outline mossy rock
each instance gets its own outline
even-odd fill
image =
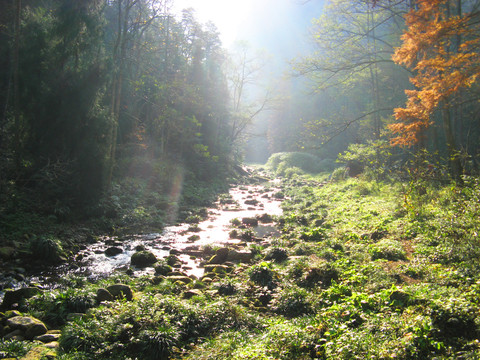
[[[150,266],[156,263],[158,260],[155,255],[151,252],[146,250],[141,250],[143,251],[138,251],[134,253],[131,257],[131,264],[140,267],[145,267]]]
[[[16,316],[7,320],[6,325],[12,330],[17,330],[17,329],[22,331],[26,339],[32,339],[37,336],[45,334],[48,330],[44,323],[37,319],[33,317],[27,316]]]
[[[169,265],[165,263],[158,263],[154,265],[156,275],[162,275],[164,276],[172,272],[173,270],[173,268]]]
[[[40,294],[44,292],[38,288],[34,287],[26,287],[15,290],[7,290],[5,293],[2,305],[1,307],[4,309],[9,309],[16,303],[21,304],[24,300]]]
[[[60,240],[55,238],[46,236],[36,237],[35,236],[30,239],[29,248],[29,253],[34,259],[42,262],[46,265],[57,264],[62,262],[66,260],[66,255],[61,244]]]
[[[120,299],[124,298],[129,301],[133,299],[133,293],[131,289],[128,285],[122,284],[116,284],[109,286],[106,290],[116,299]]]

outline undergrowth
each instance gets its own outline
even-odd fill
[[[234,270],[211,282],[194,281],[187,285],[146,276],[138,279],[113,278],[94,284],[71,281],[64,287],[28,300],[25,310],[50,323],[63,324],[60,359],[288,359],[475,359],[480,357],[480,247],[478,243],[478,230],[480,226],[480,186],[477,179],[467,178],[464,186],[422,183],[422,191],[413,191],[408,183],[369,180],[361,177],[338,180],[329,179],[328,174],[310,175],[293,175],[282,184],[284,214],[277,220],[282,234],[268,243],[251,246],[256,259],[248,264],[236,264]],[[117,301],[94,305],[90,296],[97,289],[115,282],[128,283],[135,292],[134,301]],[[72,320],[66,315],[70,312],[85,312],[84,316]],[[185,297],[185,293],[193,289],[197,290],[193,297]],[[12,343],[1,346],[13,348],[18,345]]]

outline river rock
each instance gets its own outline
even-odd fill
[[[249,251],[243,251],[233,250],[233,249],[229,251],[228,256],[228,261],[250,262],[253,258],[254,255]]]
[[[170,265],[163,263],[157,263],[159,264],[155,264],[154,269],[155,267],[155,274],[158,275],[162,275],[164,276],[173,271],[173,269]]]
[[[165,259],[168,265],[173,267],[174,266],[177,264],[180,264],[181,266],[181,262],[179,258],[175,255],[170,255],[165,258]]]
[[[46,348],[53,349],[57,349],[61,346],[60,345],[58,341],[51,341],[53,342],[46,343],[45,346]]]
[[[40,289],[35,287],[25,287],[27,288],[22,288],[15,290],[7,290],[5,293],[2,305],[1,307],[5,309],[10,309],[14,304],[19,303],[26,299],[30,298],[43,292]]]
[[[114,299],[113,295],[106,289],[102,288],[99,288],[96,293],[97,302],[109,301],[113,301]]]
[[[203,293],[199,290],[197,289],[192,289],[185,292],[184,291],[183,298],[188,299],[192,298],[194,296],[201,296],[202,294]]]
[[[129,301],[133,299],[133,293],[131,289],[128,285],[122,284],[115,284],[108,287],[107,286],[107,290],[114,298],[115,299],[121,299],[124,297]]]
[[[229,249],[227,248],[221,248],[217,250],[215,255],[214,256],[210,258],[209,263],[212,264],[221,264],[228,260],[227,259],[229,253]]]
[[[244,203],[247,205],[256,205],[258,204],[258,200],[254,199],[248,199],[250,200],[246,200]]]
[[[258,226],[258,220],[256,218],[250,217],[244,217],[246,218],[242,218],[242,224],[246,225],[247,226]]]
[[[151,252],[146,250],[142,250],[142,251],[135,252],[131,257],[131,264],[137,266],[142,267],[146,267],[154,264],[158,261],[157,260],[156,256]]]
[[[168,279],[172,282],[177,282],[177,281],[181,282],[185,284],[188,284],[193,281],[190,277],[186,276],[168,276],[167,279]]]
[[[262,214],[263,215],[258,216],[258,220],[262,223],[269,223],[273,222],[273,219],[271,215],[266,213]]]
[[[47,333],[47,328],[44,323],[37,319],[33,317],[27,316],[15,316],[15,317],[8,319],[6,324],[9,328],[14,330],[19,329],[24,333],[26,339],[32,339],[36,336],[42,335]]]
[[[105,250],[105,255],[111,257],[115,256],[123,252],[123,250],[121,248],[113,246],[114,247],[110,247]]]
[[[233,270],[230,266],[224,265],[214,264],[204,265],[205,272],[209,273],[210,272],[217,273],[215,274],[225,273],[229,273],[233,271]]]
[[[68,313],[66,318],[68,322],[69,321],[73,321],[77,319],[82,319],[86,317],[86,314],[84,313]]]
[[[135,251],[139,252],[140,251],[144,251],[146,250],[144,245],[140,245],[142,244],[138,245],[135,247]]]
[[[58,341],[61,335],[62,334],[55,332],[51,332],[49,331],[45,334],[34,337],[36,338],[33,339],[44,343],[52,343],[50,342]]]

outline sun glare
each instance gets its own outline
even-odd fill
[[[180,15],[183,9],[191,7],[195,9],[198,20],[203,23],[210,21],[215,24],[218,29],[222,42],[225,47],[229,47],[238,37],[240,31],[243,24],[253,9],[253,0],[174,0],[173,5],[173,12]]]

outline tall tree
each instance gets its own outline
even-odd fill
[[[415,75],[410,79],[415,89],[406,91],[408,99],[405,107],[395,109],[395,116],[398,122],[390,125],[390,129],[397,135],[391,142],[396,145],[409,146],[418,142],[422,133],[432,124],[434,110],[440,110],[451,167],[452,174],[459,182],[462,171],[452,120],[452,111],[455,105],[462,101],[459,97],[460,89],[468,89],[475,84],[480,73],[480,53],[477,48],[480,44],[478,12],[463,13],[461,8],[462,2],[449,0],[418,0],[416,8],[411,10],[406,17],[407,29],[402,37],[403,43],[396,51],[393,58],[396,63],[405,65],[415,70]]]
[[[329,0],[321,17],[314,20],[314,26],[312,30],[313,39],[316,50],[312,55],[302,58],[294,64],[295,74],[308,77],[312,80],[315,92],[330,90],[330,96],[333,92],[343,99],[344,106],[337,106],[338,111],[323,115],[323,119],[319,120],[316,132],[324,132],[326,138],[330,138],[351,127],[355,123],[361,124],[360,131],[362,135],[359,140],[378,139],[381,135],[383,124],[389,117],[394,106],[398,104],[402,95],[401,82],[407,83],[407,72],[395,66],[391,58],[402,30],[403,14],[406,8],[405,1],[401,0],[384,2],[339,0]]]

